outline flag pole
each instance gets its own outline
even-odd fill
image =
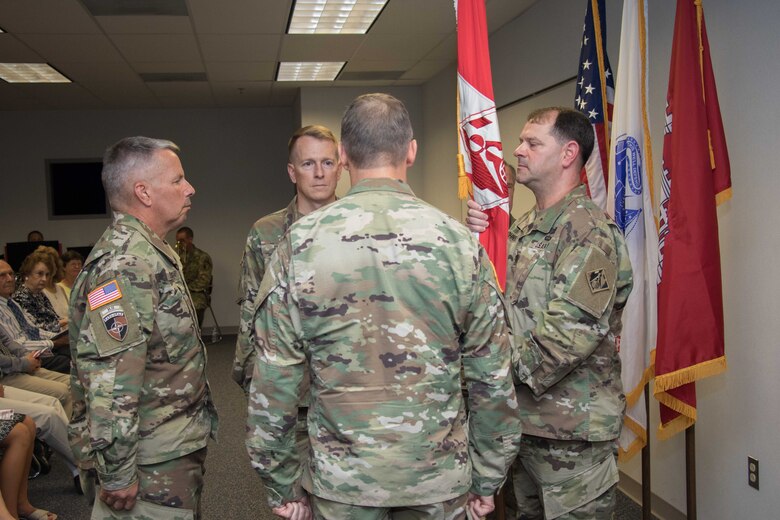
[[[651,473],[651,452],[649,435],[650,429],[649,421],[650,413],[649,382],[644,386],[645,414],[645,431],[648,433],[645,445],[642,449],[642,457],[641,462],[642,470],[642,516],[643,520],[653,520],[652,514]]]
[[[691,425],[685,432],[686,464],[686,487],[687,509],[687,520],[696,520],[697,516],[696,483],[695,443],[695,425]]]

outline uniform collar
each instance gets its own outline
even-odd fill
[[[411,195],[415,195],[414,194],[410,186],[402,180],[391,178],[371,178],[367,179],[364,179],[352,186],[347,195],[351,195],[356,193],[360,193],[370,191],[387,191],[403,193]]]
[[[528,214],[526,221],[531,223],[531,227],[543,232],[547,233],[552,229],[559,218],[571,204],[582,198],[587,196],[586,186],[581,184],[569,192],[563,199],[554,205],[546,209],[540,211],[536,207]]]
[[[179,259],[172,248],[164,239],[160,237],[143,222],[135,216],[126,213],[114,212],[113,227],[120,227],[131,228],[140,234],[146,240],[150,243],[164,256],[173,264],[181,267]],[[95,253],[89,256],[94,258],[102,255],[101,249],[106,248],[107,244],[101,242],[95,248]]]

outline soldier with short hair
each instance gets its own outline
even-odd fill
[[[176,251],[179,255],[186,283],[196,310],[199,328],[202,327],[205,311],[209,307],[212,287],[212,275],[213,265],[210,255],[194,245],[194,231],[189,227],[185,226],[178,229],[176,233]]]
[[[343,117],[340,155],[353,183],[348,195],[293,223],[273,254],[258,294],[254,324],[256,356],[248,403],[247,445],[253,467],[259,472],[275,514],[287,518],[309,518],[311,508],[318,519],[371,518],[465,519],[467,508],[477,517],[493,510],[493,498],[519,445],[520,431],[517,402],[511,378],[508,322],[493,268],[484,249],[463,225],[416,197],[406,182],[407,170],[415,160],[417,148],[407,110],[399,100],[386,94],[367,94],[354,100]],[[295,443],[298,394],[306,376],[311,386],[311,402],[308,413],[309,453],[302,458]],[[462,391],[461,373],[468,393],[468,407]]]
[[[238,291],[238,302],[240,306],[240,319],[232,377],[246,392],[249,388],[254,360],[253,334],[254,300],[263,278],[268,261],[285,232],[298,219],[336,200],[335,192],[341,173],[337,139],[329,128],[319,125],[307,125],[296,130],[289,140],[287,172],[291,182],[295,185],[296,194],[286,208],[276,211],[257,220],[249,231],[241,264],[241,274]]]
[[[580,180],[580,171],[593,149],[594,137],[589,119],[578,111],[553,106],[530,113],[514,154],[518,159],[517,182],[526,185],[535,195],[536,205],[511,227],[509,240],[506,297],[511,304],[517,376],[521,384],[517,385],[524,435],[512,475],[519,513],[523,519],[611,519],[615,510],[617,478],[617,446],[625,408],[619,352],[615,342],[622,329],[622,312],[632,288],[632,272],[625,243],[619,227],[591,200]],[[488,226],[486,216],[473,201],[469,201],[469,227],[480,232]]]
[[[170,141],[133,136],[116,142],[105,152],[102,178],[115,218],[93,248],[72,289],[70,335],[74,369],[72,380],[78,400],[70,427],[71,442],[83,468],[95,466],[101,488],[91,518],[162,519],[199,518],[207,440],[216,433],[217,419],[206,378],[206,352],[197,330],[196,312],[187,288],[178,256],[163,237],[185,221],[195,191],[185,178],[176,145]]]

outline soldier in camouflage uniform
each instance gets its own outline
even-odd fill
[[[288,174],[296,189],[296,195],[287,207],[256,220],[249,232],[241,264],[241,275],[238,292],[238,302],[240,306],[240,320],[232,378],[248,392],[254,360],[253,332],[254,300],[264,275],[267,263],[282,237],[289,227],[302,216],[310,213],[336,200],[335,192],[341,171],[338,155],[337,139],[330,129],[319,125],[310,125],[298,129],[291,137],[288,143]]]
[[[400,517],[412,519],[464,519],[468,508],[479,517],[493,510],[493,497],[519,447],[520,427],[516,397],[510,375],[511,352],[507,319],[493,268],[477,240],[459,223],[414,196],[406,181],[406,169],[412,165],[417,151],[408,114],[401,101],[382,93],[357,97],[343,118],[340,155],[350,173],[352,188],[345,197],[295,222],[283,238],[272,257],[259,292],[255,317],[256,357],[249,398],[247,447],[253,466],[261,476],[274,511],[278,516],[306,518],[310,505],[316,519],[372,519]],[[307,418],[311,451],[302,463],[294,441],[298,391],[309,367],[312,399]],[[468,411],[461,390],[461,371],[468,390]]]
[[[516,375],[522,383],[517,386],[524,434],[512,476],[521,519],[607,519],[613,516],[618,475],[616,463],[617,447],[625,406],[617,339],[622,329],[621,315],[632,286],[632,273],[624,240],[617,225],[592,202],[580,180],[580,170],[593,149],[594,138],[590,121],[579,112],[562,108],[546,108],[532,113],[522,132],[515,154],[518,160],[517,182],[526,185],[535,194],[536,206],[511,227],[506,297],[511,304],[516,352]],[[484,215],[473,202],[469,203],[469,222],[475,232],[484,228]]]
[[[71,348],[75,367],[73,374],[74,394],[82,399],[75,408],[70,434],[73,448],[83,467],[95,466],[101,488],[91,518],[162,519],[198,519],[207,440],[216,433],[216,416],[206,378],[206,353],[195,322],[195,311],[175,251],[161,238],[185,220],[194,188],[185,180],[176,145],[168,141],[136,137],[125,138],[106,150],[102,179],[115,217],[93,249],[72,289],[70,325]]]
[[[196,247],[193,242],[194,234],[191,228],[185,226],[177,230],[176,237],[176,250],[180,257],[182,264],[185,281],[189,290],[197,316],[199,329],[202,326],[205,312],[209,305],[212,286],[212,272],[213,266],[211,258],[208,253]]]

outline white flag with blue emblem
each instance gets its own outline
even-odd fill
[[[647,114],[647,8],[644,0],[626,0],[624,4],[619,59],[610,142],[607,212],[614,218],[624,234],[633,270],[633,288],[623,313],[623,329],[619,343],[624,391],[627,399],[626,417],[620,440],[621,459],[628,459],[644,446],[647,438],[644,387],[650,376],[651,351],[655,348],[657,311],[657,269],[658,235],[653,202],[653,189],[652,152]]]

